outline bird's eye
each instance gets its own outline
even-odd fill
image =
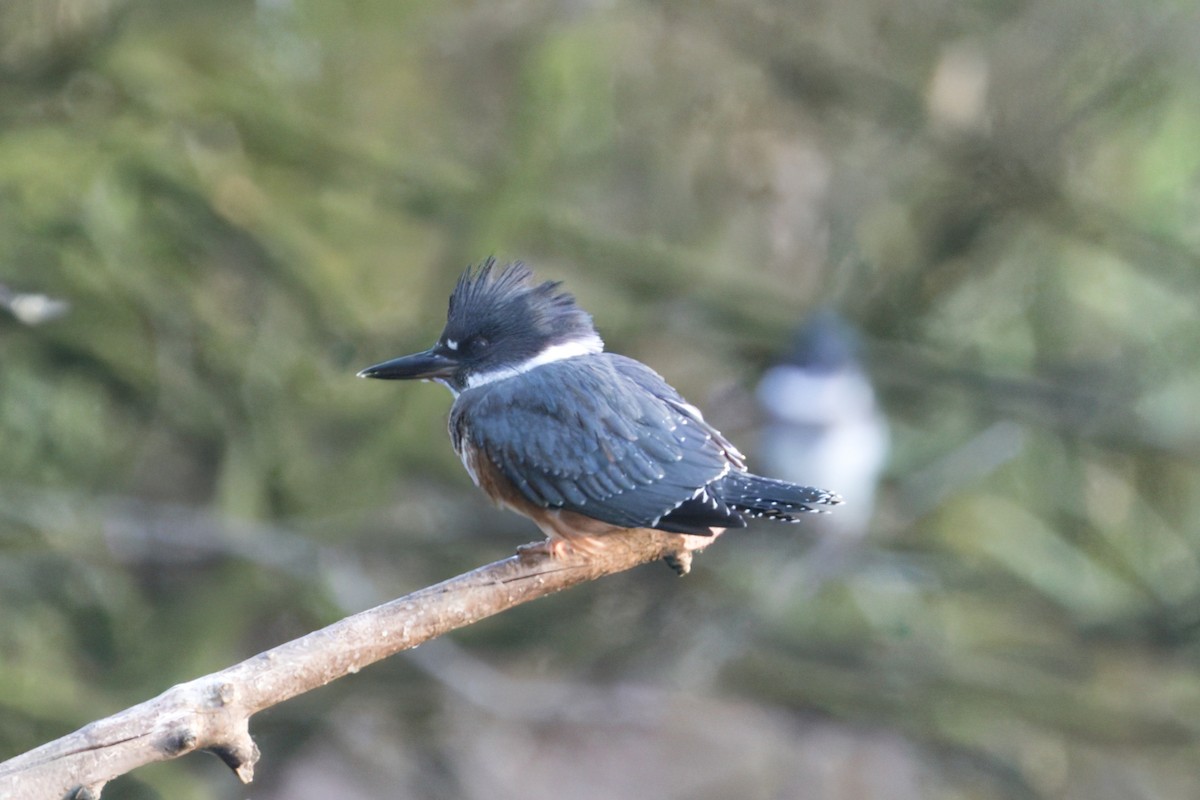
[[[487,337],[480,335],[469,338],[467,344],[467,348],[474,352],[482,351],[490,345],[490,341]]]

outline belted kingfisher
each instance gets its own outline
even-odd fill
[[[755,455],[774,474],[786,479],[802,478],[834,485],[854,498],[853,506],[824,520],[823,528],[839,533],[837,537],[823,537],[817,548],[844,545],[851,537],[865,535],[872,514],[874,498],[889,449],[888,423],[878,404],[870,379],[860,361],[858,335],[848,322],[832,310],[826,309],[814,313],[796,332],[785,359],[765,372],[755,392],[766,419]]]
[[[547,541],[521,549],[563,559],[575,551],[585,556],[604,547],[604,535],[622,529],[649,529],[681,535],[679,554],[666,560],[681,574],[686,571],[692,550],[698,550],[727,528],[743,528],[751,517],[796,522],[798,514],[842,502],[836,493],[750,474],[739,451],[655,371],[633,359],[606,352],[590,316],[555,282],[535,283],[530,269],[519,261],[500,268],[490,257],[477,269],[467,268],[450,296],[447,324],[431,349],[380,363],[358,372],[362,378],[433,380],[446,386],[455,397],[449,416],[449,432],[455,449],[473,480],[495,503],[531,518],[547,536]]]

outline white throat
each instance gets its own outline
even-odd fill
[[[587,338],[573,340],[549,346],[525,361],[518,364],[473,374],[467,379],[467,389],[474,388],[522,374],[542,365],[579,356],[597,354],[603,351],[604,345],[602,340],[596,333]]]

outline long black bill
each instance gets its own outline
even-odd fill
[[[357,373],[357,377],[384,379],[430,379],[450,377],[457,366],[457,360],[431,349],[426,351],[389,360],[366,368]]]

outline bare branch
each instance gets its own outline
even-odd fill
[[[357,614],[223,670],[167,689],[165,693],[0,764],[0,797],[25,800],[98,797],[107,782],[142,765],[174,758],[198,749],[210,750],[222,758],[244,782],[250,782],[259,753],[247,730],[253,714],[321,686],[389,656],[522,603],[660,558],[674,556],[685,568],[691,552],[680,552],[682,537],[655,532],[635,531],[607,536],[603,551],[566,562],[531,553],[504,559]]]

